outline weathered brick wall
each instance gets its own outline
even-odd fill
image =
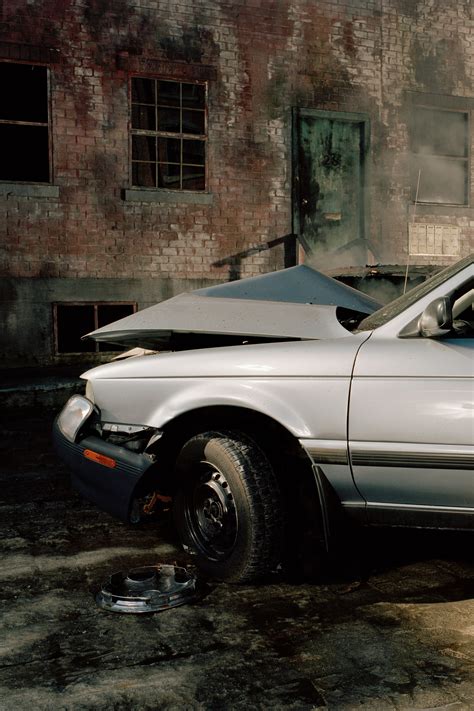
[[[139,10],[133,2],[76,2],[5,3],[3,35],[21,43],[58,47],[59,60],[51,69],[54,184],[60,188],[57,199],[11,194],[1,196],[7,250],[5,272],[11,276],[38,277],[189,277],[226,278],[227,267],[215,268],[211,264],[243,249],[289,232],[288,195],[281,187],[280,172],[288,172],[282,152],[283,136],[260,120],[261,128],[253,128],[250,110],[243,99],[250,77],[242,81],[243,61],[238,52],[233,8],[221,12],[214,3],[188,4],[143,3]],[[218,78],[209,89],[209,187],[213,197],[212,205],[190,205],[177,199],[154,203],[127,202],[121,198],[123,189],[129,187],[128,74],[117,69],[116,54],[125,48],[130,54],[148,55],[172,61],[210,64],[218,68]],[[243,269],[250,274],[279,266],[282,252],[280,247],[274,253],[247,259]]]
[[[386,263],[404,263],[407,258],[408,220],[459,226],[461,233],[461,255],[472,251],[474,242],[474,212],[467,208],[418,208],[414,219],[411,208],[407,126],[410,109],[409,92],[466,97],[473,96],[474,40],[470,0],[172,0],[4,0],[0,17],[2,58],[50,62],[53,151],[53,182],[58,194],[38,198],[29,190],[0,190],[2,273],[10,277],[70,279],[116,278],[172,280],[165,290],[171,296],[175,279],[228,279],[229,268],[214,263],[291,231],[291,108],[300,107],[367,113],[371,120],[371,143],[368,170],[368,235]],[[129,93],[127,63],[119,58],[141,62],[148,57],[180,65],[213,66],[216,77],[209,82],[209,176],[210,204],[188,204],[177,195],[159,203],[125,200],[122,192],[130,186],[129,155]],[[242,277],[284,266],[282,246],[242,259]],[[54,50],[41,56],[42,47]]]
[[[407,223],[451,225],[460,228],[460,256],[468,254],[474,250],[474,197],[472,178],[469,203],[472,208],[422,205],[412,206],[410,198],[408,160],[409,147],[407,126],[412,106],[410,92],[415,92],[420,104],[426,94],[426,105],[443,105],[442,97],[464,97],[472,100],[454,107],[473,108],[472,99],[474,92],[474,42],[472,6],[468,1],[436,2],[412,2],[408,0],[383,0],[380,33],[382,56],[380,81],[381,89],[380,134],[382,138],[380,160],[375,150],[373,159],[379,163],[378,200],[385,208],[380,221],[380,239],[389,261],[405,263],[407,247]],[[421,264],[431,262],[432,258],[417,257],[412,259]],[[440,258],[437,263],[448,263],[454,260]],[[474,134],[471,129],[471,155],[473,146]]]

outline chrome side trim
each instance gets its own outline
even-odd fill
[[[309,446],[306,448],[308,453],[315,464],[325,464],[348,465],[348,457],[347,446],[345,442],[328,440],[326,441],[323,440],[319,441],[317,446]]]
[[[466,507],[441,506],[431,505],[405,504],[390,504],[379,502],[368,502],[366,506],[367,509],[398,511],[414,511],[438,513],[458,513],[472,515],[474,514],[474,508]]]
[[[439,445],[419,445],[410,443],[356,442],[349,442],[352,465],[358,467],[376,467],[380,468],[389,467],[398,468],[463,470],[474,471],[474,449],[468,446],[459,447]],[[315,464],[349,465],[349,458],[345,442],[338,440],[312,440],[311,443],[300,440]]]
[[[457,453],[449,452],[432,452],[427,451],[409,452],[386,451],[384,452],[365,449],[366,450],[351,451],[351,458],[353,466],[382,467],[415,468],[432,469],[467,470],[474,471],[474,454]]]

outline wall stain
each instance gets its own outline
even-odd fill
[[[195,27],[190,27],[184,31],[181,37],[173,37],[169,36],[163,37],[160,41],[160,46],[164,53],[165,59],[177,61],[185,61],[189,63],[202,63],[210,47],[213,53],[218,49],[213,40],[212,32],[202,27],[197,26]]]
[[[352,58],[355,58],[356,54],[356,46],[354,38],[353,29],[353,24],[349,21],[345,21],[343,28],[343,43],[344,49],[347,55]]]
[[[442,90],[448,93],[455,93],[457,85],[461,83],[465,86],[472,87],[472,83],[467,74],[463,49],[459,41],[452,39],[442,39],[428,47],[418,38],[414,39],[411,49],[411,56],[414,68],[415,81],[434,93],[438,93]]]
[[[414,18],[418,18],[420,12],[419,1],[417,0],[392,0],[394,8],[397,12],[406,16]],[[444,2],[446,0],[441,0]]]
[[[98,41],[104,33],[110,34],[111,30],[118,32],[122,31],[126,29],[131,19],[135,17],[136,13],[134,9],[129,6],[128,0],[114,0],[113,5],[107,0],[86,0],[83,15],[84,22],[87,24],[89,33],[92,38]]]

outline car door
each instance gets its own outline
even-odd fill
[[[435,290],[388,323],[376,329],[360,349],[355,366],[351,390],[348,432],[350,457],[355,484],[366,501],[369,522],[377,523],[439,526],[474,527],[474,330],[467,325],[442,337],[430,338],[420,336],[401,338],[399,333],[436,297],[454,294],[458,304],[460,294],[469,295],[473,279],[472,267]],[[465,311],[472,314],[472,302]]]

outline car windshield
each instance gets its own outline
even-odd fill
[[[440,271],[407,293],[401,296],[375,312],[361,321],[356,331],[372,330],[383,325],[395,317],[407,308],[436,288],[448,279],[459,272],[467,266],[474,262],[474,255],[471,255],[460,261]]]

